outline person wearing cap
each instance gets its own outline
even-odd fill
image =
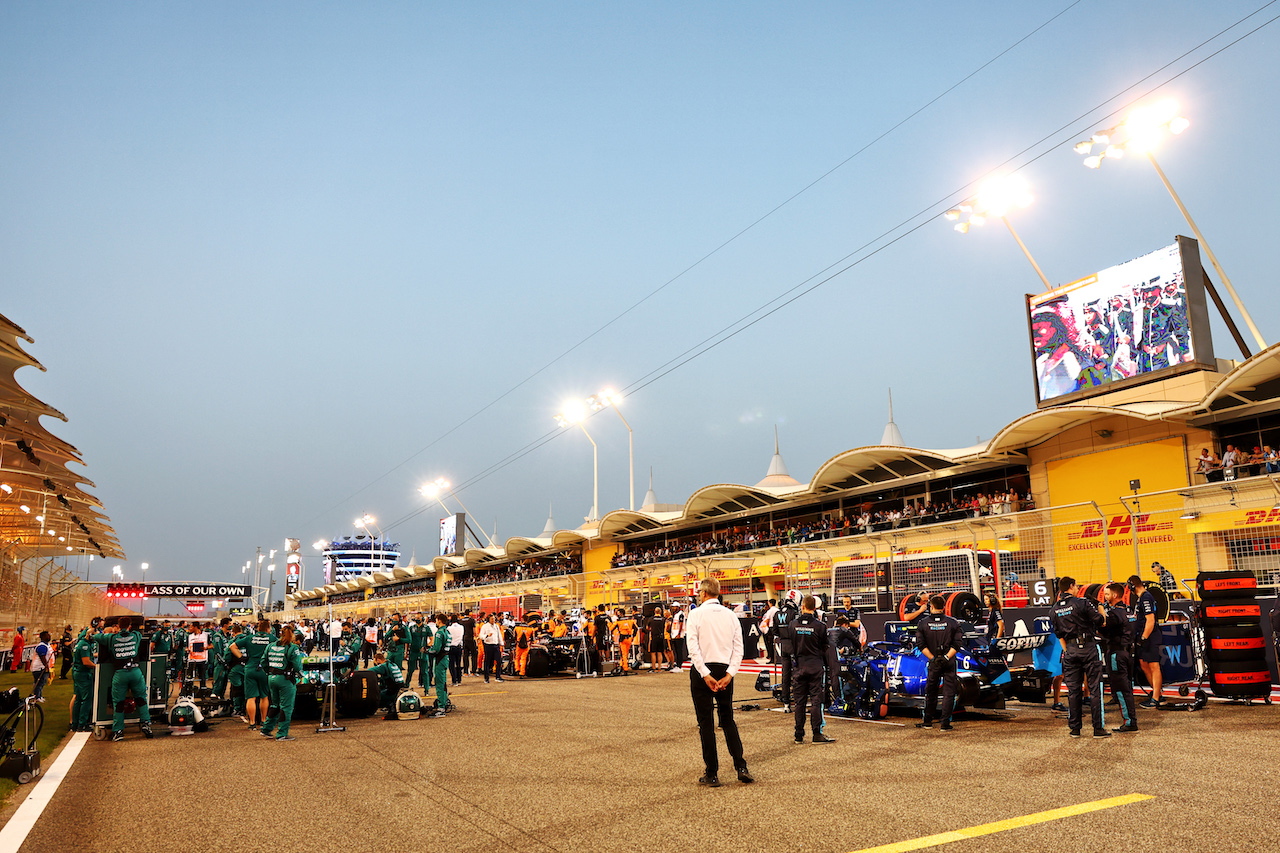
[[[1157,561],[1151,564],[1152,571],[1158,571],[1159,581],[1159,585],[1168,593],[1172,596],[1177,592],[1177,582],[1171,572]]]
[[[1132,607],[1135,635],[1134,641],[1139,664],[1152,689],[1150,698],[1138,706],[1145,708],[1160,708],[1162,692],[1162,674],[1160,666],[1161,654],[1160,632],[1156,610],[1155,598],[1147,591],[1147,584],[1137,574],[1128,578],[1128,585],[1138,597]]]

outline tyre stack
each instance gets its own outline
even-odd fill
[[[1261,625],[1261,607],[1257,600],[1257,579],[1248,569],[1200,573],[1195,581],[1200,600],[1196,615],[1204,634],[1204,654],[1211,687],[1215,697],[1227,699],[1252,699],[1269,697],[1271,693],[1271,676],[1266,660],[1266,642]]]

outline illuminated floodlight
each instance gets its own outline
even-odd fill
[[[1079,154],[1088,154],[1090,153],[1094,143],[1091,141],[1086,140],[1078,143],[1074,146],[1074,151]]]
[[[318,550],[323,550],[328,547],[329,543],[323,540],[318,540],[313,543],[313,547]]]
[[[30,514],[30,507],[24,504],[19,507],[20,511],[26,514]]]
[[[963,234],[968,233],[970,226],[969,222],[959,222],[954,226],[955,230]]]
[[[1096,169],[1100,168],[1101,163],[1103,159],[1103,155],[1093,155],[1085,159],[1083,163],[1087,168]]]
[[[1013,207],[1026,208],[1033,200],[1024,177],[1015,174],[994,177],[985,181],[979,189],[977,197],[977,207],[989,216],[1002,217]]]
[[[587,406],[583,401],[577,400],[565,402],[561,412],[555,416],[556,423],[560,426],[566,428],[582,422],[587,417]]]
[[[7,494],[12,494],[13,490],[9,484],[5,483],[0,483],[0,490]]]

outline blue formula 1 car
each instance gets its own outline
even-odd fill
[[[831,715],[880,719],[896,711],[923,708],[926,685],[927,659],[915,649],[915,626],[904,622],[890,622],[885,625],[886,640],[868,643],[863,650],[838,649],[839,678],[831,687],[827,709]],[[984,636],[965,624],[965,646],[956,656],[959,687],[956,699],[956,711],[967,709],[1003,710],[1007,699],[1014,698],[1024,701],[1043,702],[1053,675],[1031,656],[1040,649],[1056,648],[1056,640],[1051,633],[1002,638],[989,643]],[[769,684],[767,671],[757,681],[757,690],[769,691],[786,705],[780,685]],[[1006,661],[1012,655],[1013,665]]]

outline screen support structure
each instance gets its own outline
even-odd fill
[[[336,692],[337,686],[334,677],[333,652],[333,637],[327,632],[333,622],[333,614],[332,603],[329,603],[326,631],[330,646],[329,653],[329,681],[326,686],[321,711],[321,717],[319,725],[316,730],[317,733],[339,732],[346,732],[346,727],[337,724],[336,703]]]
[[[1252,354],[1228,310],[1208,275],[1202,272],[1204,286],[1214,303],[1221,317],[1224,321],[1232,335],[1235,342],[1245,359],[1251,358]]]

